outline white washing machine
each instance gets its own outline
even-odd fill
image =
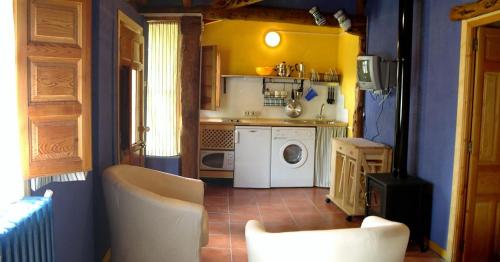
[[[271,187],[312,187],[314,182],[315,141],[315,128],[291,127],[272,127],[271,170]]]

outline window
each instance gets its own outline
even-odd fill
[[[180,111],[180,94],[178,78],[179,72],[179,23],[176,21],[156,21],[149,23],[148,60],[147,91],[147,126],[151,128],[146,137],[146,155],[151,156],[171,156],[178,155],[180,151],[180,126],[181,122]]]
[[[2,41],[0,41],[0,78],[2,82],[2,101],[0,104],[0,109],[2,113],[2,120],[3,128],[0,128],[0,137],[2,137],[3,146],[3,150],[0,150],[0,157],[2,165],[2,171],[0,175],[0,211],[4,207],[12,202],[21,198],[24,192],[23,188],[22,169],[20,157],[21,155],[20,150],[18,126],[18,116],[16,64],[16,49],[14,19],[13,1],[4,0],[0,2],[0,32],[2,32]]]

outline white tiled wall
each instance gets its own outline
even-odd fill
[[[259,118],[288,118],[285,113],[284,107],[268,106],[263,105],[264,100],[262,92],[262,78],[227,78],[226,83],[226,93],[222,95],[222,107],[217,111],[209,111],[201,110],[201,118],[243,118],[247,116],[243,115],[245,111],[257,111],[261,113]],[[330,105],[326,103],[327,95],[327,86],[313,86],[318,95],[309,102],[303,97],[298,101],[302,104],[303,110],[302,115],[296,119],[314,119],[319,113],[321,106],[324,102],[325,106],[323,113],[326,119],[331,119],[343,122],[348,122],[348,113],[344,106],[344,98],[340,92],[340,88],[336,86],[336,99],[335,103]],[[269,90],[282,90],[284,87],[290,94],[291,85],[275,84],[268,84]],[[304,96],[310,87],[310,81],[304,81]]]

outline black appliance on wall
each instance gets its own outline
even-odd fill
[[[408,176],[407,171],[409,118],[411,74],[412,41],[413,0],[399,0],[398,60],[396,105],[395,142],[393,153],[393,169],[391,174],[369,174],[366,178],[367,205],[366,210],[366,215],[377,215],[387,219],[404,223],[410,228],[410,239],[420,244],[421,251],[427,250],[430,231],[432,196],[432,185],[416,176]]]

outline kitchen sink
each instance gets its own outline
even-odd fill
[[[300,124],[309,124],[313,122],[310,120],[293,119],[292,119],[287,119],[283,121],[287,123]]]

